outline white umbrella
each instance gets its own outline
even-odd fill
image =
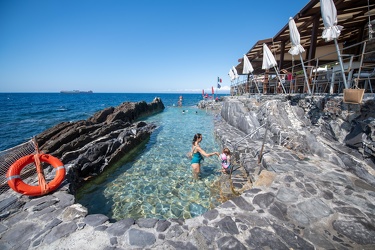
[[[244,57],[244,61],[243,70],[243,74],[248,74],[253,72],[254,70],[247,56],[245,54]]]
[[[331,0],[320,0],[321,8],[321,16],[322,14],[323,23],[325,28],[322,34],[322,38],[324,38],[326,42],[333,40],[334,40],[336,47],[337,52],[340,65],[345,88],[350,88],[347,84],[343,66],[343,64],[338,44],[337,39],[340,35],[341,31],[343,27],[338,25],[337,24],[337,11],[333,1]]]
[[[263,58],[262,69],[271,69],[269,68],[274,67],[278,64],[277,63],[272,53],[266,44],[264,42],[263,47]]]
[[[247,56],[245,55],[244,54],[243,61],[243,74],[251,74],[252,76],[252,81],[253,79],[255,84],[256,85],[258,93],[260,93],[258,86],[255,80],[254,79],[254,77],[252,73],[254,70],[251,63],[250,62]]]
[[[307,75],[302,56],[302,54],[305,50],[304,49],[300,43],[300,35],[296,26],[294,19],[291,17],[290,16],[289,21],[290,38],[292,45],[292,46],[290,50],[288,52],[292,55],[299,55],[300,57],[301,62],[305,78],[305,82],[308,90],[308,93],[311,94],[311,90],[310,89]]]
[[[235,67],[233,65],[232,69],[236,80],[239,76]]]
[[[281,79],[278,71],[276,68],[277,63],[272,53],[266,44],[264,42],[263,47],[263,58],[262,69],[269,69],[272,67],[275,69],[276,73],[281,84],[283,89],[284,93],[286,93],[283,83]]]
[[[233,69],[230,69],[228,74],[232,82],[235,78],[234,74],[232,70]]]
[[[239,78],[239,76],[235,67],[233,65],[232,70],[234,77],[234,79],[237,79]],[[234,84],[237,86],[239,84],[238,79],[237,82]]]

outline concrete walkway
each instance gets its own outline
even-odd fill
[[[74,196],[67,193],[68,184],[58,191],[50,195],[32,199],[9,192],[1,196],[0,211],[8,211],[1,214],[0,233],[0,249],[159,249],[375,249],[375,187],[368,184],[355,175],[345,170],[345,165],[328,147],[324,158],[314,155],[302,155],[284,147],[266,144],[262,164],[258,164],[258,153],[262,143],[262,139],[254,140],[248,139],[236,145],[238,159],[254,181],[251,189],[200,216],[188,220],[126,219],[112,224],[107,217],[99,214],[87,215],[87,209],[75,203]],[[218,116],[215,123],[215,133],[223,145],[234,144],[246,135]]]

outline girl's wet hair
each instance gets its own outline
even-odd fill
[[[229,149],[228,148],[224,148],[223,150],[223,154],[224,153],[228,155],[232,154],[231,153]]]
[[[195,134],[192,142],[193,146],[194,144],[198,139],[202,137],[203,136],[199,133],[198,133],[196,134]]]

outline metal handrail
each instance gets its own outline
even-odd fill
[[[234,144],[233,148],[235,149],[238,147],[236,147],[240,142],[244,140],[250,136],[251,137],[253,135],[259,130],[266,125],[266,123],[257,128],[253,131],[252,131],[241,139]]]
[[[233,151],[235,151],[236,150],[239,143],[247,138],[252,136],[263,127],[268,123],[266,123],[255,129],[238,141],[233,145],[229,141],[229,144],[233,147]],[[233,171],[234,167],[231,163],[231,165],[232,165],[230,169],[229,177],[230,187],[231,190],[234,195],[240,195],[240,193],[235,190],[233,185],[232,176]],[[251,178],[250,177],[249,181],[250,179],[250,183],[251,182]],[[234,160],[233,163],[235,160],[234,158]]]

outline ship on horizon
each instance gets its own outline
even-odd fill
[[[88,93],[92,93],[94,92],[90,90],[88,91],[72,90],[63,90],[61,91],[60,92],[60,93],[69,94],[73,94]]]

